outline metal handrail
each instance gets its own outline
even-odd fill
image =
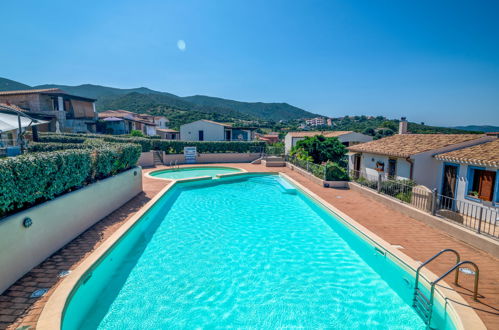
[[[417,286],[419,279],[419,274],[421,269],[428,264],[441,255],[446,252],[451,252],[455,254],[456,258],[456,263],[457,265],[460,261],[460,256],[458,252],[456,250],[452,249],[444,249],[439,252],[423,263],[418,267],[416,271],[415,288],[417,288]],[[458,278],[459,274],[457,273],[456,272],[455,280],[455,284],[458,285]]]
[[[432,315],[433,302],[434,288],[434,284],[438,282],[442,278],[448,275],[451,272],[449,271],[436,281],[431,283],[431,294],[429,299],[425,297],[423,293],[418,289],[420,271],[422,268],[437,258],[441,255],[447,252],[453,253],[456,257],[456,262],[452,269],[455,269],[456,266],[460,264],[460,254],[456,250],[452,249],[444,249],[434,255],[419,266],[416,271],[414,290],[413,299],[413,307],[416,308],[418,301],[418,296],[421,296],[427,300],[427,306],[420,306],[424,309],[425,315],[423,315],[427,318],[426,322],[429,327]],[[458,285],[458,280],[459,272],[456,272],[455,277],[455,284]]]
[[[430,311],[433,305],[433,302],[435,287],[436,284],[443,279],[453,271],[457,269],[456,274],[460,273],[459,272],[459,268],[463,265],[468,264],[473,266],[475,271],[473,299],[475,301],[477,301],[478,295],[479,267],[474,262],[468,261],[464,261],[456,264],[450,269],[436,280],[435,281],[431,283],[430,302],[430,307],[429,305]],[[430,324],[432,313],[430,313],[428,320],[428,324]]]

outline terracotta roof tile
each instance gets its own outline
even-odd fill
[[[436,155],[435,158],[441,160],[453,162],[474,164],[479,165],[495,167],[499,167],[499,139],[497,139],[492,141],[465,148],[460,149]]]
[[[46,93],[66,93],[60,89],[56,88],[51,88],[49,89],[40,89],[22,90],[4,91],[0,91],[0,96],[3,95],[12,95],[27,94]]]
[[[336,137],[347,134],[352,133],[354,132],[352,131],[298,131],[294,132],[290,132],[286,133],[289,134],[293,137],[310,137],[318,135],[322,135],[326,137]]]
[[[363,152],[386,155],[398,157],[409,157],[409,156],[424,152],[445,147],[451,145],[485,137],[481,134],[398,134],[392,136],[377,140],[352,146],[346,149],[355,152]]]
[[[28,111],[18,106],[13,104],[1,103],[0,104],[0,109],[10,110],[11,109],[15,111],[27,112],[25,111]]]
[[[171,129],[165,129],[157,128],[156,131],[158,131],[168,133],[179,133],[179,131]]]

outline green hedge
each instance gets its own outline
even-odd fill
[[[95,147],[91,145],[83,143],[52,143],[44,142],[38,143],[34,142],[30,142],[28,149],[29,152],[48,152],[61,150],[74,149],[89,149]]]
[[[84,142],[86,138],[82,137],[65,135],[61,134],[54,134],[52,135],[46,134],[39,136],[39,142],[48,143],[82,143]]]
[[[184,152],[184,147],[196,147],[198,153],[241,153],[260,152],[264,150],[265,146],[265,142],[257,141],[253,142],[223,141],[218,142],[210,141],[205,141],[201,142],[193,141],[165,140],[153,140],[153,149],[164,151],[169,154],[179,154]]]
[[[87,149],[77,149],[32,153],[10,158],[0,159],[0,217],[8,214],[54,198],[54,197],[81,187],[98,179],[104,178],[135,166],[141,153],[141,147],[135,144],[119,144]]]
[[[50,133],[46,133],[39,136],[39,142],[48,143],[82,143],[86,141],[97,139],[112,143],[133,143],[141,145],[143,152],[149,152],[152,148],[152,140],[150,139],[138,137],[122,137],[110,135],[98,134],[86,134],[68,133],[60,134]]]

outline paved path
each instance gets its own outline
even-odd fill
[[[267,168],[260,165],[242,164],[217,164],[243,168],[249,171],[277,171],[284,172],[391,244],[404,247],[401,251],[416,260],[425,260],[443,248],[454,248],[460,252],[464,259],[475,261],[479,265],[481,274],[479,292],[481,296],[479,304],[471,300],[472,278],[463,274],[460,277],[463,287],[456,290],[474,307],[489,329],[499,329],[499,260],[485,253],[449,236],[444,232],[433,228],[369,198],[357,191],[323,188],[301,175],[286,168]],[[21,326],[30,326],[34,328],[44,303],[57,286],[60,280],[57,275],[60,271],[74,268],[120,226],[124,221],[130,217],[166,185],[167,181],[150,179],[144,176],[144,192],[133,199],[88,230],[31,271],[0,296],[0,329],[15,329]],[[453,264],[451,258],[432,264],[429,269],[439,275],[444,272]],[[40,299],[29,298],[30,294],[37,288],[49,288],[49,292]]]

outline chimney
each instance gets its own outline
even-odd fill
[[[399,123],[399,134],[407,134],[407,127],[408,123],[406,119],[406,117],[401,117],[401,119]]]

